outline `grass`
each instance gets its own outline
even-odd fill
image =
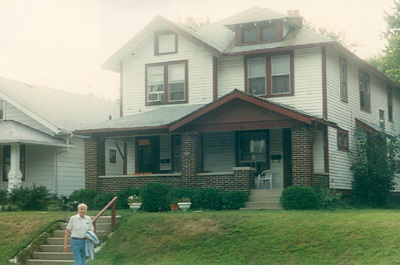
[[[398,210],[345,210],[336,212],[316,211],[255,211],[181,212],[149,213],[126,211],[117,211],[123,217],[114,235],[95,256],[95,260],[90,261],[90,265],[139,264],[398,264],[400,259],[400,215]],[[8,213],[0,212],[0,264],[7,264],[9,258],[52,222],[58,219],[66,219],[74,213],[56,212],[14,212]]]
[[[26,211],[22,212],[0,212],[0,264],[8,264],[9,259],[11,258],[30,243],[30,242],[55,221],[60,220],[66,220],[75,213],[69,212],[55,212]],[[95,215],[98,211],[96,212],[89,212],[90,215]]]
[[[314,211],[238,211],[172,213],[139,213],[124,212],[121,224],[113,236],[96,255],[95,260],[89,263],[93,265],[118,264],[398,264],[400,259],[400,214],[393,210],[346,210],[334,212]]]

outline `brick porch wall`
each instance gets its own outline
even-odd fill
[[[182,182],[182,186],[192,188],[196,188],[196,174],[202,170],[203,165],[202,156],[203,158],[202,149],[202,142],[201,135],[196,132],[188,132],[181,135],[181,165],[182,176],[181,180]]]
[[[85,189],[94,189],[98,190],[99,186],[98,185],[98,176],[105,175],[105,139],[97,138],[84,138],[85,162]]]
[[[294,185],[311,186],[311,147],[312,133],[312,129],[308,127],[298,127],[296,128],[292,128],[291,132],[292,148],[292,184]]]
[[[164,176],[144,175],[136,175],[132,176],[125,176],[111,177],[103,176],[99,177],[99,193],[116,193],[121,190],[127,188],[132,188],[136,189],[139,188],[143,188],[148,183],[161,183],[165,185],[170,185],[173,187],[177,188],[181,186],[181,176],[167,176],[169,175]]]

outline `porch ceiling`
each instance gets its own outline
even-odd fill
[[[29,127],[14,121],[0,121],[0,145],[3,144],[19,143],[24,144],[31,144],[52,146],[61,147],[73,147],[73,145],[70,145],[61,140]]]

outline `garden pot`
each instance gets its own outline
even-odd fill
[[[181,202],[179,203],[178,203],[180,210],[181,208],[184,212],[185,211],[190,208],[191,204],[191,202]]]
[[[141,209],[140,208],[142,204],[143,203],[129,203],[130,210],[131,209],[134,211],[139,210],[137,209]]]
[[[179,210],[179,205],[177,204],[171,204],[170,207],[171,207],[171,211],[174,211]]]

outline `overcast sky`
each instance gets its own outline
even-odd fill
[[[384,12],[392,12],[393,0],[248,0],[241,1],[235,0],[33,0],[0,0],[0,77],[12,79],[38,85],[84,94],[92,93],[99,97],[114,99],[119,95],[119,75],[101,68],[102,63],[106,60],[158,14],[174,20],[189,16],[205,18],[207,15],[214,22],[254,6],[267,7],[285,14],[290,9],[298,9],[301,15],[319,26],[346,31],[347,41],[360,44],[356,54],[362,58],[367,58],[381,51],[385,47],[379,33],[385,30]]]

